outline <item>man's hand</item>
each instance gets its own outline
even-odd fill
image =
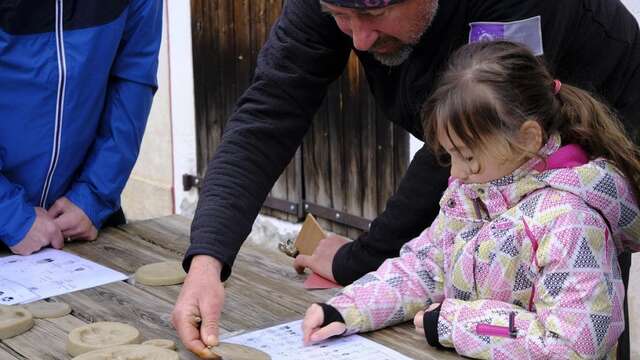
[[[331,234],[326,238],[321,240],[311,256],[303,255],[298,255],[295,259],[293,266],[298,273],[303,273],[307,267],[317,274],[325,278],[335,282],[332,270],[333,259],[340,248],[350,241],[338,235]]]
[[[323,327],[320,327],[324,321],[324,310],[317,304],[312,304],[307,310],[302,324],[303,336],[303,343],[306,345],[322,341],[330,337],[340,335],[344,333],[346,329],[346,325],[340,321],[335,321]]]
[[[219,320],[224,301],[224,288],[220,280],[222,265],[217,259],[204,255],[198,255],[193,258],[190,269],[182,288],[172,314],[172,323],[185,347],[200,357],[207,358],[212,355],[206,346],[214,346],[218,344],[219,327]]]
[[[53,218],[55,222],[61,230],[64,237],[69,240],[94,240],[97,238],[98,232],[92,222],[88,217],[83,210],[74,204],[65,197],[60,197],[48,211],[49,215]]]
[[[36,219],[28,232],[20,242],[10,248],[13,253],[20,255],[29,255],[51,244],[55,249],[61,249],[64,244],[63,236],[59,228],[43,208],[35,207]]]
[[[433,303],[424,311],[420,311],[415,315],[414,319],[414,323],[416,332],[421,333],[419,334],[425,335],[424,324],[424,314],[437,308],[440,304],[438,303]]]

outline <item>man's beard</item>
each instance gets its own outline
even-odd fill
[[[419,42],[422,36],[430,26],[434,18],[438,8],[438,0],[425,0],[424,6],[419,9],[422,14],[423,15],[419,18],[424,21],[419,24],[415,24],[412,28],[412,35],[409,43],[402,43],[399,39],[393,38],[379,38],[369,51],[373,55],[375,59],[384,65],[391,67],[400,65],[406,61],[412,53],[415,45]],[[400,43],[400,49],[390,53],[383,53],[375,52],[375,48],[380,47],[389,42]]]
[[[392,53],[384,54],[380,53],[372,52],[373,55],[376,60],[384,65],[391,67],[400,65],[406,61],[412,53],[414,49],[413,45],[403,45],[400,49]]]

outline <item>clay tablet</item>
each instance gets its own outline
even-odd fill
[[[70,355],[75,356],[91,351],[120,345],[133,344],[139,344],[142,339],[140,332],[135,328],[126,324],[114,322],[98,322],[96,323],[88,324],[74,329],[70,332],[67,341],[67,351]]]
[[[61,302],[55,302],[37,301],[39,302],[32,303],[25,305],[25,308],[32,313],[35,318],[42,318],[44,319],[61,317],[66,315],[70,313],[71,309],[69,305],[65,303]]]
[[[224,360],[271,360],[271,357],[267,354],[259,350],[246,346],[228,343],[220,342],[218,346],[212,347],[211,346],[210,351],[220,356]]]
[[[182,283],[186,277],[186,273],[184,271],[180,262],[176,261],[155,263],[142,266],[136,271],[135,276],[136,281],[145,285],[156,286],[173,285]]]
[[[73,358],[73,360],[180,360],[177,352],[149,345],[122,345],[109,348],[96,350],[89,352]]]
[[[0,306],[0,339],[7,339],[21,334],[29,330],[34,324],[33,316],[29,311],[21,307],[15,306]]]
[[[176,348],[176,344],[174,341],[166,339],[154,339],[143,342],[142,345],[149,345],[171,350],[175,350]]]

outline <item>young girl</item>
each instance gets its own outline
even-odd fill
[[[624,249],[640,250],[640,220],[636,197],[640,190],[638,150],[625,135],[621,125],[604,106],[583,91],[553,79],[544,66],[527,49],[507,41],[466,45],[455,54],[425,108],[424,125],[427,140],[439,154],[448,154],[451,162],[451,181],[440,202],[441,210],[431,227],[403,247],[398,258],[388,260],[375,272],[367,274],[325,304],[314,304],[308,309],[303,325],[305,343],[315,342],[337,335],[374,330],[412,319],[430,345],[455,349],[459,354],[473,358],[494,359],[602,358],[614,355],[614,347],[624,328],[623,303],[625,293],[616,254]]]

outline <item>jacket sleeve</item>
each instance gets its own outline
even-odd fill
[[[419,236],[402,247],[399,257],[386,260],[379,269],[366,275],[347,287],[339,294],[327,303],[338,310],[345,321],[347,329],[346,334],[375,330],[412,319],[418,311],[422,310],[429,304],[442,301],[444,297],[443,242],[445,237],[443,233],[443,216],[437,218],[435,222]]]
[[[107,217],[119,208],[120,196],[137,158],[154,93],[157,87],[156,78],[162,23],[162,0],[136,0],[129,5],[126,24],[118,52],[111,69],[110,78],[97,136],[79,176],[66,195],[68,199],[81,208],[98,229]]]
[[[428,147],[424,146],[415,155],[396,192],[389,200],[383,213],[374,220],[368,233],[364,233],[357,239],[340,248],[334,259],[332,267],[333,275],[337,282],[343,285],[348,285],[365,274],[378,268],[382,262],[389,258],[397,257],[400,249],[403,245],[420,234],[420,232],[431,224],[438,213],[439,209],[438,201],[446,187],[450,169],[440,166]]]
[[[533,283],[535,294],[532,311],[509,303],[495,300],[466,301],[448,298],[443,302],[438,323],[439,342],[446,347],[454,347],[459,354],[479,359],[529,358],[528,354],[538,354],[537,359],[603,359],[616,343],[624,328],[623,311],[624,288],[620,279],[615,248],[605,222],[599,215],[573,210],[557,218],[551,231],[541,239],[536,255],[540,273]],[[509,335],[509,316],[514,316],[515,338]]]
[[[6,177],[2,175],[2,160],[0,160],[0,240],[9,247],[18,244],[24,237],[30,229],[36,217],[34,207],[26,201],[24,189],[20,186],[9,181]]]
[[[312,118],[325,95],[327,87],[344,69],[350,50],[348,38],[340,32],[330,15],[322,13],[318,1],[288,0],[281,13],[258,57],[256,70],[252,83],[238,101],[235,111],[228,121],[220,144],[208,165],[191,229],[191,245],[185,255],[183,264],[188,270],[193,256],[201,254],[212,256],[223,263],[222,280],[226,279],[230,274],[233,263],[241,245],[247,236],[263,202],[278,177],[292,158],[310,125]]]

